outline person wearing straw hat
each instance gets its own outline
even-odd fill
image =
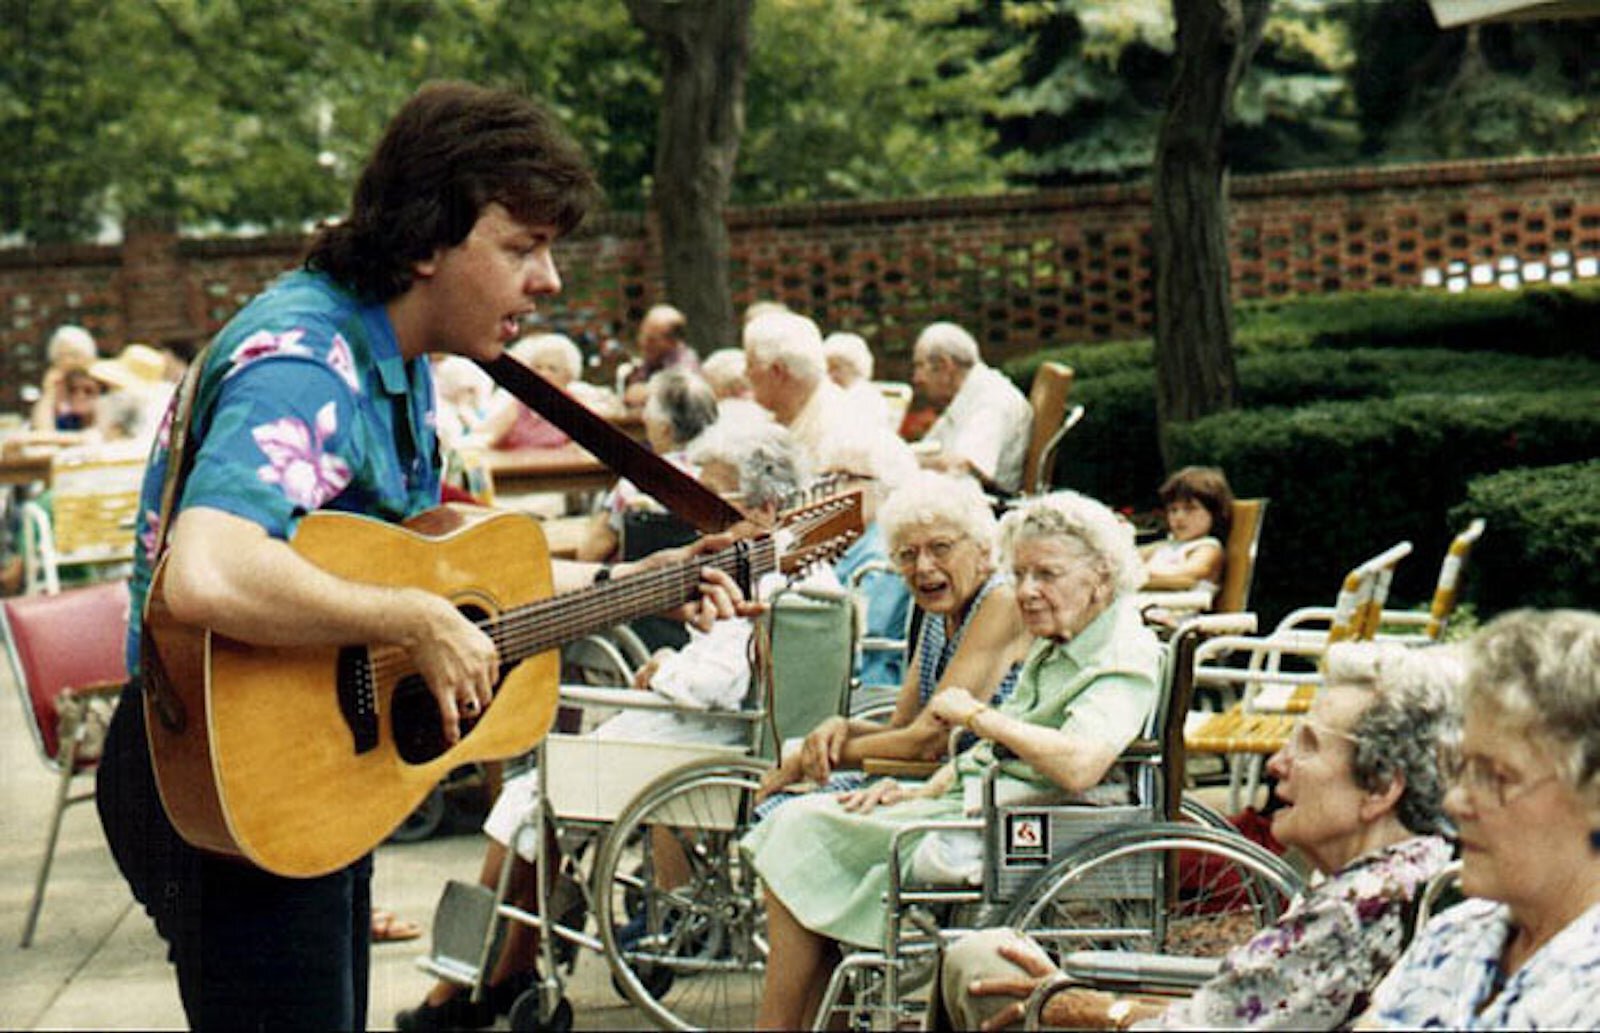
[[[147,441],[153,437],[175,387],[167,378],[167,360],[161,351],[146,344],[128,344],[116,357],[94,361],[88,368],[89,374],[109,390],[100,402],[99,423],[107,440]]]

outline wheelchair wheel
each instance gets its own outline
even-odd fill
[[[1302,887],[1299,877],[1285,862],[1234,832],[1182,823],[1155,823],[1113,829],[1086,842],[1045,869],[1014,901],[1003,923],[1032,934],[1051,951],[1128,950],[1189,957],[1218,957],[1275,921]]]
[[[601,846],[594,874],[600,932],[616,986],[656,1024],[663,1029],[753,1029],[765,973],[765,922],[760,881],[739,848],[765,764],[748,758],[717,759],[695,761],[667,773],[642,790],[620,815]]]

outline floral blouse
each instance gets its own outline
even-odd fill
[[[1371,992],[1402,953],[1411,900],[1449,860],[1450,848],[1442,838],[1422,835],[1361,857],[1297,899],[1278,921],[1226,956],[1217,975],[1160,1017],[1134,1028],[1332,1029],[1346,1027],[1365,1009]]]
[[[1600,1029],[1600,904],[1592,907],[1541,947],[1515,974],[1505,978],[1499,960],[1512,929],[1509,910],[1503,903],[1473,899],[1442,913],[1426,926],[1386,980],[1378,988],[1362,1025],[1372,1028],[1446,1029]]]
[[[198,453],[173,512],[194,506],[210,507],[250,520],[278,539],[289,539],[305,514],[321,509],[337,509],[397,522],[439,503],[440,483],[431,374],[425,359],[404,359],[383,305],[361,302],[324,275],[300,271],[283,276],[230,320],[206,352],[196,391],[191,431]],[[169,456],[173,409],[170,405],[156,435],[142,490],[135,567],[130,587],[135,614],[141,612],[155,561],[162,492]],[[137,672],[141,621],[130,621],[127,658],[130,672]]]

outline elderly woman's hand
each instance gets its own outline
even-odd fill
[[[962,726],[978,713],[987,708],[987,704],[975,698],[967,688],[952,686],[939,691],[929,702],[927,711],[950,728]]]
[[[849,737],[849,722],[841,716],[835,715],[825,720],[806,736],[798,755],[800,767],[804,777],[819,783],[825,782],[840,759],[844,745]]]
[[[1039,985],[1060,971],[1031,942],[1019,941],[1000,944],[997,949],[1000,956],[1022,969],[1021,973],[974,980],[967,989],[971,997],[1008,996],[1018,999],[987,1019],[980,1028],[985,1031],[1001,1030],[1020,1024],[1025,1016],[1027,999]],[[1119,1028],[1120,1022],[1107,1014],[1115,999],[1112,995],[1083,988],[1075,988],[1058,992],[1047,1001],[1041,1017],[1042,1025],[1053,1028],[1094,1029]]]
[[[849,812],[867,814],[881,806],[887,806],[926,795],[920,787],[906,787],[890,777],[877,781],[859,790],[839,794],[838,798],[843,809]]]

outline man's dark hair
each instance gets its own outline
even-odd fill
[[[497,202],[521,223],[554,225],[563,236],[578,226],[600,193],[594,173],[578,145],[542,104],[514,93],[455,82],[426,83],[393,117],[357,182],[348,218],[318,230],[305,261],[306,268],[324,272],[369,301],[385,301],[408,290],[413,278],[413,264],[464,241],[486,205]]]

